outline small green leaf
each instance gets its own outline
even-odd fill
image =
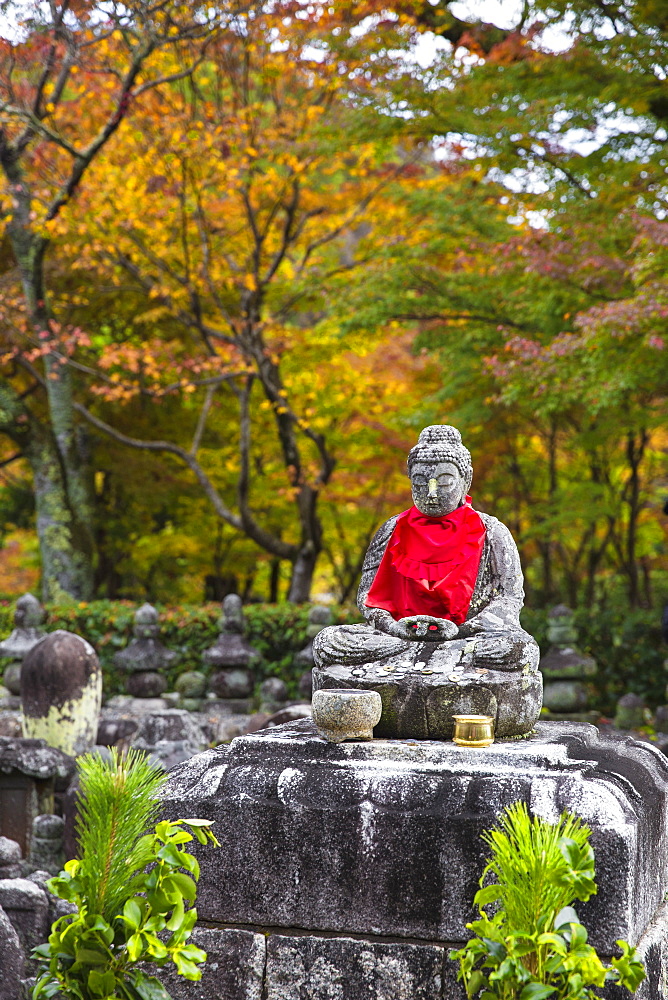
[[[91,970],[88,977],[88,986],[91,992],[94,996],[105,997],[113,995],[116,983],[116,977],[112,971],[101,972],[97,970]]]
[[[102,965],[108,963],[108,955],[101,951],[94,950],[89,947],[77,947],[75,950],[75,961],[83,965]]]
[[[477,891],[474,897],[474,905],[480,908],[499,899],[501,895],[501,887],[495,883],[484,887]]]
[[[156,978],[139,971],[133,970],[130,980],[141,1000],[171,1000],[170,996],[161,982]]]
[[[553,995],[556,991],[556,987],[546,986],[536,982],[532,982],[525,985],[522,991],[519,995],[519,1000],[543,1000]]]
[[[137,961],[141,956],[143,949],[142,935],[136,933],[131,935],[127,942],[126,947],[129,959],[133,962]]]
[[[127,924],[131,929],[136,930],[140,925],[142,921],[143,915],[142,909],[138,902],[134,899],[130,899],[125,904],[123,911],[123,918]]]
[[[579,918],[574,908],[570,906],[565,906],[556,915],[554,923],[554,929],[559,930],[562,926],[570,924],[579,923]]]

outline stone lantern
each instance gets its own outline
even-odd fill
[[[560,604],[549,611],[548,638],[552,644],[546,654],[540,659],[540,669],[544,677],[543,704],[552,715],[565,716],[579,715],[587,712],[588,702],[588,691],[585,680],[596,674],[596,663],[593,658],[582,653],[577,647],[577,635],[573,622],[574,614],[567,606]]]
[[[249,643],[245,636],[245,622],[243,614],[241,598],[234,593],[226,596],[222,603],[222,615],[219,622],[220,633],[214,645],[205,651],[202,657],[205,665],[214,669],[210,678],[210,687],[216,696],[223,699],[246,699],[252,694],[254,682],[253,670],[261,658],[260,652]]]
[[[161,671],[173,664],[177,658],[177,653],[166,648],[159,639],[158,611],[147,602],[136,611],[133,630],[134,638],[125,649],[115,654],[114,665],[130,674],[125,685],[128,694],[138,698],[156,698],[161,696],[167,688],[167,682]]]
[[[0,737],[0,835],[18,843],[24,856],[27,852],[35,818],[40,815],[53,813],[56,782],[62,787],[66,785],[74,774],[74,759],[60,750],[49,746],[41,739]]]

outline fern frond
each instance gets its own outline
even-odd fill
[[[156,821],[159,808],[159,792],[167,779],[165,774],[139,751],[133,750],[122,756],[116,748],[111,748],[111,758],[105,761],[97,755],[87,754],[78,760],[80,783],[76,829],[81,863],[78,875],[84,885],[91,912],[101,913],[107,921],[111,921],[132,894],[146,864],[146,845],[140,839]]]

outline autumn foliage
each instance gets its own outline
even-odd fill
[[[622,588],[631,604],[652,603],[666,567],[662,506],[668,295],[663,147],[667,98],[659,70],[668,42],[653,8],[635,4],[646,38],[595,5],[572,4],[570,34],[563,52],[550,49],[548,29],[564,20],[560,5],[534,2],[511,28],[455,17],[448,2],[384,5],[372,0],[321,5],[287,1],[203,7],[171,3],[8,8],[15,26],[0,43],[0,209],[5,233],[0,254],[0,432],[4,435],[2,512],[7,532],[35,511],[46,595],[192,598],[234,587],[249,595],[306,600],[313,589],[351,599],[367,542],[382,517],[409,504],[402,462],[421,425],[449,420],[460,427],[475,459],[474,503],[508,522],[518,539],[534,601],[595,601]],[[631,83],[623,84],[618,62],[623,54]]]

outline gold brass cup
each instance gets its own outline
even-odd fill
[[[494,719],[488,716],[474,715],[454,715],[455,725],[453,740],[456,745],[469,748],[480,748],[489,747],[494,741]]]

